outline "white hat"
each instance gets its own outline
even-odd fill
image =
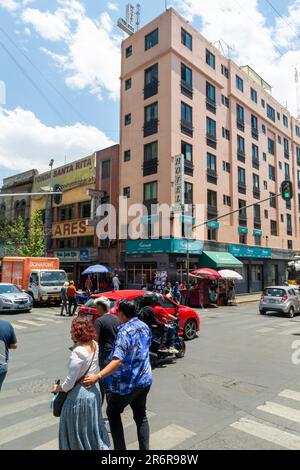
[[[110,309],[110,302],[108,298],[103,296],[102,296],[95,299],[94,302],[95,305],[99,304],[103,305],[106,309],[106,311],[109,311]]]

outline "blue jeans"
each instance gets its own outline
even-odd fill
[[[169,326],[167,332],[167,347],[173,347],[175,346],[176,332],[174,327]]]
[[[0,390],[1,392],[2,385],[6,376],[8,368],[7,364],[0,364]]]

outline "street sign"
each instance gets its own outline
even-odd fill
[[[181,155],[177,155],[175,158],[175,205],[178,206],[183,206],[185,202],[184,193],[184,156],[182,153]]]

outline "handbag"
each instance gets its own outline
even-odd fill
[[[53,401],[53,416],[56,417],[60,417],[61,415],[62,408],[66,399],[68,395],[82,380],[87,374],[89,371],[93,363],[95,355],[95,351],[94,353],[91,362],[88,368],[85,373],[81,376],[79,380],[77,380],[73,388],[67,392],[65,392],[61,391],[57,393]]]

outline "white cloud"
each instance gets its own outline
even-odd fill
[[[14,12],[15,11],[19,8],[20,4],[14,0],[0,0],[0,7],[4,8],[5,9],[10,12]]]
[[[192,21],[194,17],[200,17],[202,22],[202,33],[209,41],[214,42],[221,39],[234,48],[231,58],[241,65],[249,65],[267,81],[273,86],[273,96],[282,103],[287,102],[290,110],[294,115],[296,111],[296,96],[294,82],[294,68],[300,57],[300,46],[298,32],[300,24],[300,0],[295,0],[289,7],[289,12],[284,21],[276,16],[275,26],[271,27],[267,25],[266,19],[259,10],[257,0],[228,0],[224,3],[220,0],[212,0],[205,2],[194,0],[174,0],[177,5],[188,20]]]
[[[63,164],[66,155],[68,161],[88,155],[95,151],[114,144],[103,132],[94,127],[80,124],[62,127],[58,126],[54,127],[48,126],[43,123],[30,111],[19,108],[12,110],[7,110],[0,107],[0,167],[19,172],[35,167],[42,171],[47,169],[49,157],[54,157],[56,165]]]
[[[119,8],[117,4],[110,2],[107,4],[107,8],[112,11],[119,11]]]
[[[29,24],[34,27],[37,33],[43,38],[47,40],[54,41],[66,40],[69,34],[69,27],[68,22],[62,12],[58,11],[54,13],[46,12],[42,12],[37,9],[27,8],[22,12],[22,19],[24,23]]]

